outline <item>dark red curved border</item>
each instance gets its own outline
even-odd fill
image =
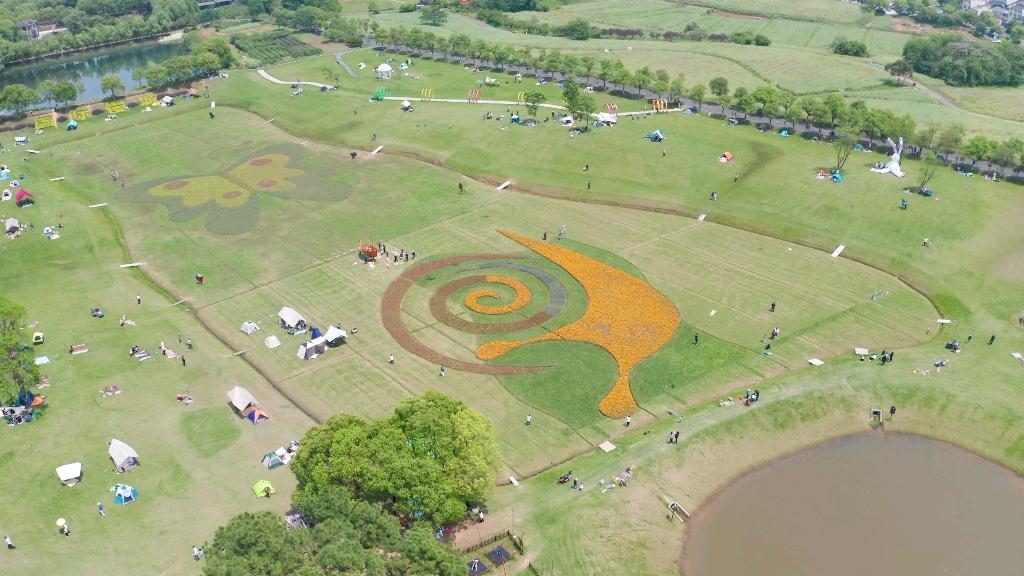
[[[543,366],[493,366],[462,361],[441,354],[418,342],[404,325],[401,306],[406,294],[417,281],[427,274],[448,265],[474,260],[522,258],[505,254],[483,254],[450,257],[423,264],[406,271],[392,282],[383,295],[381,305],[382,322],[394,339],[406,350],[430,362],[464,372],[493,375],[529,373],[550,368]]]
[[[541,325],[552,318],[551,314],[540,312],[528,318],[512,322],[491,324],[471,322],[457,317],[447,308],[447,302],[452,293],[461,288],[474,284],[487,282],[486,276],[470,276],[457,279],[439,288],[430,299],[430,309],[435,319],[448,326],[461,331],[479,334],[498,334],[515,332]]]

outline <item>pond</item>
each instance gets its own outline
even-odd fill
[[[81,82],[85,87],[84,93],[80,89],[79,102],[101,98],[105,96],[100,87],[101,77],[116,73],[130,90],[139,84],[131,79],[132,70],[146,67],[151,63],[160,63],[174,56],[188,54],[190,50],[181,42],[149,42],[127,45],[96,51],[84,52],[68,58],[41,61],[36,63],[6,70],[0,76],[0,86],[19,83],[34,89],[43,80]]]
[[[839,576],[887,573],[906,575],[1020,575],[1024,570],[1024,547],[1019,545],[1020,534],[1024,533],[1024,480],[1009,470],[946,444],[915,436],[866,434],[837,440],[765,466],[735,481],[692,517],[682,570],[686,576],[734,574]]]

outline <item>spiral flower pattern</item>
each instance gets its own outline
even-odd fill
[[[635,412],[637,405],[630,388],[629,374],[633,368],[668,342],[680,323],[678,311],[666,297],[642,280],[590,257],[551,243],[541,242],[506,231],[498,231],[559,266],[575,278],[587,293],[588,307],[583,316],[568,324],[525,340],[494,340],[477,347],[476,356],[483,361],[493,360],[519,347],[541,341],[573,341],[593,344],[607,350],[617,362],[618,374],[613,387],[597,408],[604,414],[614,418],[622,418]],[[531,303],[532,295],[528,285],[514,278],[493,274],[460,276],[437,289],[429,301],[431,314],[442,324],[463,332],[478,334],[509,334],[543,325],[563,311],[567,301],[566,290],[559,280],[545,271],[507,259],[523,259],[517,256],[485,254],[441,259],[406,271],[389,287],[382,301],[382,314],[385,326],[403,347],[423,358],[455,369],[482,374],[512,374],[543,370],[545,366],[496,366],[462,361],[440,354],[417,341],[403,324],[401,308],[402,300],[414,283],[428,274],[447,266],[478,260],[491,260],[455,269],[453,275],[479,270],[499,268],[523,272],[540,280],[548,291],[548,300],[543,311],[505,323],[472,322],[456,316],[448,307],[454,292],[480,284],[500,284],[514,289],[515,297],[510,303],[496,306],[480,302],[484,298],[501,300],[500,293],[483,288],[470,291],[462,300],[465,307],[480,314],[497,316],[517,312]]]

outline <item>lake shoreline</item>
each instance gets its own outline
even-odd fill
[[[159,34],[133,38],[60,52],[56,52],[34,57],[8,62],[0,74],[0,79],[4,78],[9,72],[17,72],[19,67],[35,64],[48,60],[58,60],[62,58],[75,56],[92,51],[97,51],[109,48],[135,43],[140,43],[154,41],[158,41],[164,38],[183,32],[182,30],[175,30]]]

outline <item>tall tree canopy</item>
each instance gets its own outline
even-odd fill
[[[442,394],[431,392],[421,397],[409,398],[400,403],[390,418],[368,422],[356,416],[341,414],[331,417],[324,425],[312,428],[307,432],[291,465],[304,493],[314,495],[331,486],[346,486],[373,502],[390,502],[389,506],[407,518],[426,520],[435,525],[455,523],[466,515],[465,503],[481,500],[492,487],[500,464],[492,423],[460,402]]]

